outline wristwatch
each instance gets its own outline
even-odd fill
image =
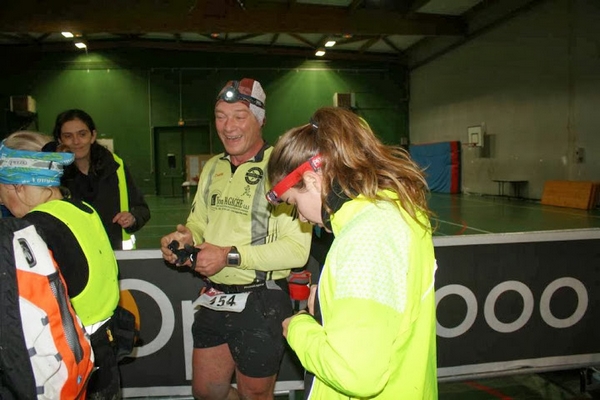
[[[227,257],[227,266],[237,267],[241,265],[241,258],[240,254],[235,246],[232,246],[230,251],[228,252]]]

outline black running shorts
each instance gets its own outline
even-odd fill
[[[282,290],[261,288],[252,292],[248,297],[245,309],[241,313],[234,312],[216,311],[203,307],[196,311],[192,328],[194,348],[208,348],[227,343],[237,367],[244,375],[257,378],[275,375],[278,371],[286,344],[282,332],[282,321],[292,315],[291,301],[288,293]]]

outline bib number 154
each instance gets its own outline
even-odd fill
[[[240,293],[226,294],[221,292],[213,293],[209,291],[201,295],[193,304],[193,306],[202,306],[217,311],[222,311],[239,312],[243,311],[246,305],[247,299],[250,293]]]

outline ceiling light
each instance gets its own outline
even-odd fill
[[[74,37],[73,33],[69,32],[61,32],[62,35],[66,38],[72,38]]]
[[[333,47],[336,43],[336,41],[334,40],[328,40],[325,44],[324,46],[327,47]]]
[[[74,43],[76,47],[80,49],[84,49],[88,47],[87,46],[84,42],[80,41]]]
[[[324,55],[325,55],[325,50],[321,49],[319,49],[315,52],[315,56],[320,57]]]

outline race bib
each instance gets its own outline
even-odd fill
[[[227,294],[212,288],[210,288],[191,304],[195,308],[199,306],[205,307],[217,311],[240,312],[244,310],[250,292],[242,293],[235,293]]]

